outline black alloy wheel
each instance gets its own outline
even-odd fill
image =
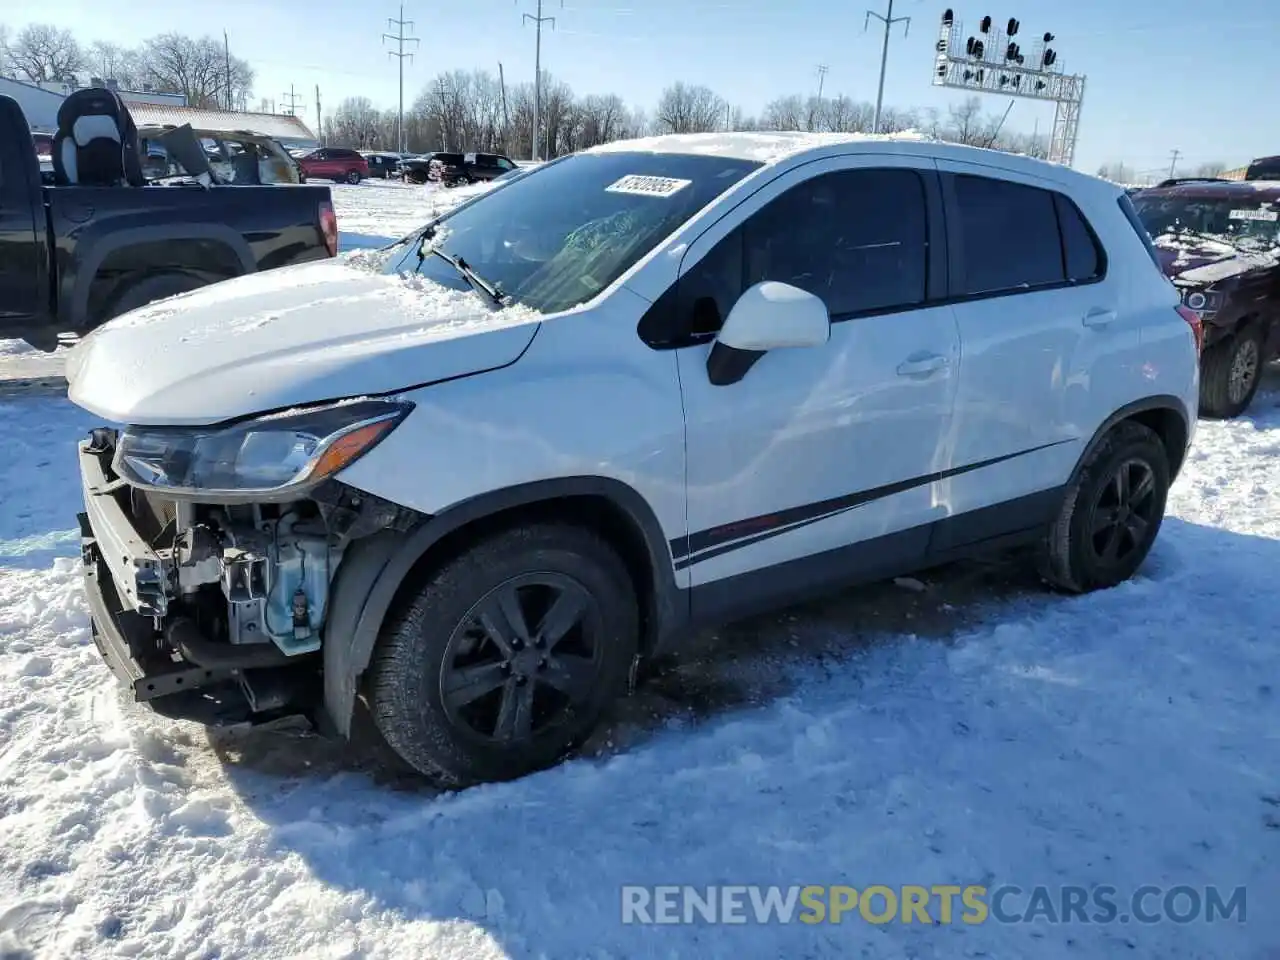
[[[449,721],[463,734],[512,746],[538,736],[549,728],[565,722],[588,704],[601,672],[603,619],[599,605],[583,585],[563,573],[537,572],[515,577],[496,587],[476,603],[449,637],[440,678],[440,698]]]
[[[1113,567],[1127,563],[1134,551],[1147,548],[1157,504],[1155,475],[1148,463],[1135,459],[1122,462],[1107,482],[1099,486],[1091,511],[1090,542],[1095,562],[1102,567]]]

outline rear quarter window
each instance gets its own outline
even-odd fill
[[[1086,282],[1098,279],[1105,273],[1106,263],[1105,255],[1094,232],[1075,203],[1064,195],[1054,193],[1054,199],[1057,210],[1063,248],[1064,265],[1067,279],[1073,282]]]

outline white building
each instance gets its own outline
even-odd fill
[[[9,96],[17,101],[33,132],[55,133],[57,128],[57,111],[66,96],[79,87],[75,84],[63,82],[45,82],[34,84],[0,77],[0,95]],[[91,81],[91,86],[106,86],[115,90],[127,105],[142,104],[186,107],[186,98],[184,94],[161,93],[153,91],[134,91],[119,89],[113,81],[102,82],[96,79]]]

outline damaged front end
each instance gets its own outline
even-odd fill
[[[95,642],[115,677],[162,714],[217,725],[268,720],[295,713],[310,713],[320,693],[320,651],[333,584],[350,543],[379,530],[410,530],[419,515],[339,482],[332,475],[371,449],[407,412],[406,406],[362,401],[220,427],[191,430],[95,430],[79,449],[85,507],[80,519],[86,585]]]

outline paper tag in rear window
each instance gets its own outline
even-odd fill
[[[692,180],[640,175],[626,175],[604,189],[609,192],[668,198],[692,184]]]
[[[1229,219],[1236,220],[1248,220],[1274,222],[1280,219],[1280,214],[1273,210],[1259,209],[1240,209],[1238,210],[1231,210],[1228,215]]]

